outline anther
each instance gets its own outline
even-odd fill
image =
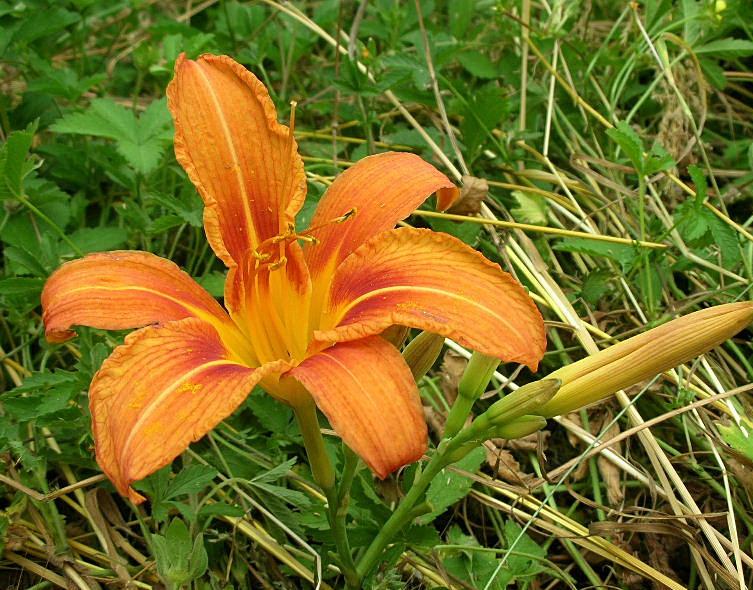
[[[350,218],[354,216],[358,213],[358,209],[355,207],[346,212],[341,216],[332,221],[336,223],[342,223],[346,221]]]
[[[288,259],[284,256],[283,255],[280,259],[273,263],[269,264],[268,269],[269,271],[273,271],[277,270],[286,265]]]

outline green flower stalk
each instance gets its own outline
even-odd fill
[[[452,437],[462,429],[474,403],[484,392],[501,360],[474,351],[458,386],[458,396],[453,405],[446,421],[444,436],[446,438]]]

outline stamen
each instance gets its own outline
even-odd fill
[[[269,263],[268,270],[270,271],[274,271],[279,269],[286,265],[287,261],[287,259],[285,256],[281,256],[279,260],[273,263]]]
[[[324,222],[316,226],[310,227],[298,235],[298,239],[303,239],[304,236],[309,237],[313,237],[307,235],[333,224],[340,224],[352,218],[358,213],[358,209],[354,207],[340,216]],[[317,238],[314,239],[318,242]]]
[[[358,212],[358,208],[354,207],[348,211],[341,216],[332,221],[336,223],[342,223],[355,216]]]

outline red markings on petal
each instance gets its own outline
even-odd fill
[[[453,183],[433,166],[416,155],[408,153],[387,152],[364,158],[337,177],[320,202],[311,223],[311,228],[318,228],[312,233],[321,243],[306,248],[306,256],[313,276],[326,268],[332,268],[348,255],[374,235],[392,228],[400,221],[408,216],[435,192],[447,189],[439,194],[443,205],[449,205],[455,195]],[[355,209],[348,220],[340,224],[327,223]],[[329,282],[328,276],[321,280]]]
[[[146,252],[132,251],[118,251],[92,254],[65,264],[52,274],[45,285],[42,295],[43,315],[47,339],[52,342],[62,342],[74,336],[71,326],[82,325],[103,329],[126,329],[191,317],[199,317],[218,326],[231,326],[230,319],[217,301],[187,274],[171,261]]]
[[[384,232],[370,240],[344,261],[336,271],[329,297],[328,316],[316,338],[328,342],[352,340],[379,333],[394,324],[405,325],[441,334],[482,353],[508,361],[522,363],[535,370],[545,350],[546,344],[543,321],[537,308],[523,288],[513,277],[456,238],[427,230],[405,228]]]

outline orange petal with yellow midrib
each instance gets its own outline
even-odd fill
[[[546,342],[543,320],[536,306],[520,284],[508,273],[456,238],[427,230],[405,228],[385,232],[373,238],[350,256],[336,270],[330,292],[326,318],[321,330],[315,333],[316,340],[327,342],[348,341],[379,333],[394,323],[441,334],[473,350],[511,362],[523,363],[535,371],[545,350]]]
[[[355,341],[338,344],[309,358],[286,374],[302,383],[310,393],[335,430],[349,447],[362,458],[372,471],[382,478],[402,466],[418,460],[427,449],[427,430],[417,389],[411,372],[396,348],[379,337],[374,336]]]
[[[263,376],[286,369],[284,363],[272,363],[255,370],[232,360],[217,332],[211,325],[196,318],[188,318],[161,326],[144,328],[129,335],[104,363],[92,382],[89,392],[97,462],[119,491],[138,504],[144,498],[129,486],[167,464],[187,448],[191,442],[198,440],[234,411]]]
[[[364,158],[338,176],[321,199],[311,223],[312,233],[320,242],[306,247],[305,254],[313,278],[327,283],[330,278],[325,269],[332,269],[347,256],[374,235],[392,228],[415,210],[432,194],[440,190],[441,205],[448,206],[454,199],[457,192],[453,183],[433,166],[416,155],[409,153],[387,152]],[[329,222],[350,212],[355,211],[345,222],[333,224]]]
[[[232,328],[231,320],[216,300],[173,262],[146,252],[134,251],[115,251],[93,254],[64,264],[52,274],[46,283],[41,298],[47,340],[54,342],[62,342],[74,336],[71,326],[81,325],[104,329],[126,329],[191,317],[199,317],[216,325]]]
[[[278,123],[276,110],[265,86],[249,71],[227,56],[204,55],[194,61],[181,57],[176,61],[175,74],[167,89],[168,105],[175,121],[175,154],[205,202],[204,222],[207,236],[216,254],[229,266],[240,263],[245,252],[256,247],[262,242],[283,232],[303,204],[307,188],[302,161],[297,151],[297,145],[287,127]]]

